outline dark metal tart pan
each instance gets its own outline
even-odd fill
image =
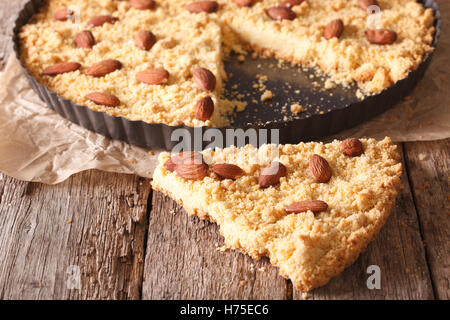
[[[303,70],[287,64],[279,69],[277,60],[247,58],[243,64],[233,55],[225,61],[226,72],[233,75],[226,84],[226,92],[238,91],[244,94],[248,105],[244,111],[235,115],[231,126],[220,128],[225,138],[225,129],[279,129],[279,143],[295,143],[317,139],[334,134],[357,125],[378,115],[390,108],[411,92],[423,76],[430,63],[433,53],[432,51],[417,68],[409,73],[407,77],[379,94],[366,97],[362,100],[356,97],[356,87],[348,88],[337,87],[330,90],[322,90],[324,79],[316,76],[313,70]],[[34,90],[47,105],[65,118],[83,127],[108,137],[151,149],[160,148],[170,150],[180,141],[172,141],[171,136],[174,130],[182,128],[187,130],[194,139],[194,129],[197,134],[206,131],[208,127],[195,128],[184,126],[171,126],[163,124],[154,124],[141,121],[131,121],[121,117],[114,117],[102,112],[97,112],[64,99],[41,84],[28,72],[21,62],[25,74]],[[15,23],[13,39],[16,56],[20,60],[20,44],[18,35],[21,29],[46,1],[43,0],[30,0],[19,14]],[[256,74],[266,75],[268,80],[264,85],[274,93],[274,99],[260,103],[261,91],[254,88]],[[441,14],[435,0],[424,0],[422,2],[426,8],[432,8],[434,12],[436,30],[432,46],[436,47],[441,30]],[[288,108],[293,102],[307,107],[305,111],[293,116]],[[203,148],[211,142],[206,141],[202,143]]]

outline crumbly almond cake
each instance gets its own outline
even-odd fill
[[[329,144],[315,143],[301,143],[297,145],[265,145],[257,149],[249,145],[244,148],[229,148],[203,151],[202,155],[188,152],[173,156],[168,153],[162,153],[159,158],[159,164],[153,176],[152,187],[171,197],[190,214],[216,222],[228,248],[240,250],[258,260],[262,256],[268,256],[272,264],[278,267],[282,276],[290,279],[298,290],[307,291],[326,283],[354,261],[376,235],[385,222],[394,203],[401,181],[402,166],[395,147],[388,137],[381,141],[371,139],[335,141]]]
[[[432,9],[425,9],[415,0],[231,0],[207,1],[177,0],[95,0],[50,0],[21,31],[21,59],[32,75],[54,92],[81,105],[116,116],[153,123],[164,123],[169,125],[210,126],[223,126],[229,123],[229,114],[243,109],[246,104],[219,98],[226,78],[223,65],[224,52],[242,49],[242,44],[259,52],[305,66],[318,68],[337,83],[345,85],[356,81],[365,94],[377,93],[406,77],[432,49],[431,45],[434,33]],[[383,12],[376,27],[366,25],[368,15],[366,11],[369,4],[377,4]]]

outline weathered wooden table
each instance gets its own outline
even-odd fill
[[[280,277],[277,270],[265,259],[257,261],[234,251],[222,253],[217,250],[222,240],[215,225],[195,218],[188,218],[184,211],[168,198],[151,190],[150,181],[136,176],[103,172],[92,170],[75,175],[63,183],[53,186],[19,181],[0,174],[0,299],[282,299],[450,299],[450,293],[450,215],[450,160],[450,139],[441,141],[405,143],[399,145],[404,161],[403,190],[398,197],[396,206],[381,233],[355,263],[325,286],[305,295],[293,289],[291,282]],[[10,30],[16,15],[24,0],[13,2],[3,2],[0,11],[0,65],[4,64],[11,50]],[[378,265],[381,270],[381,290],[367,289],[367,268],[371,265]],[[77,279],[80,271],[81,286],[67,284],[70,279]],[[425,159],[418,154],[428,155]]]

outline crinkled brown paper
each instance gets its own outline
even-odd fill
[[[55,184],[78,172],[94,168],[105,171],[135,174],[150,178],[157,163],[157,152],[150,156],[147,150],[118,141],[112,140],[87,130],[63,118],[45,106],[28,84],[15,57],[11,57],[0,77],[0,151],[0,171],[17,179]],[[372,120],[337,135],[332,138],[359,137],[373,137],[379,139],[389,135],[394,141],[416,141],[444,139],[450,137],[450,32],[446,32],[449,18],[443,25],[443,33],[431,65],[424,78],[410,97],[392,109]],[[450,5],[440,3],[449,10],[443,13],[450,12]]]

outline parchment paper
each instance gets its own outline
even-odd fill
[[[158,150],[149,151],[123,142],[111,140],[69,122],[45,106],[31,88],[21,70],[17,59],[11,56],[4,70],[0,76],[0,172],[21,180],[41,182],[49,184],[59,183],[75,173],[90,169],[96,169],[113,172],[135,174],[150,178],[157,163]],[[441,2],[441,8],[444,18],[441,38],[431,65],[413,94],[392,109],[370,121],[330,138],[361,137],[373,137],[379,139],[389,135],[394,141],[417,141],[442,139],[450,137],[450,32],[446,32],[450,19],[450,4]]]
[[[152,157],[147,150],[118,141],[109,139],[85,129],[63,118],[47,107],[32,90],[21,70],[18,62],[15,57],[10,57],[5,69],[0,75],[0,140],[0,171],[8,175],[21,180],[41,182],[51,184],[59,183],[75,173],[90,169],[96,169],[113,172],[135,174],[145,177],[150,177],[157,163],[157,151]]]

